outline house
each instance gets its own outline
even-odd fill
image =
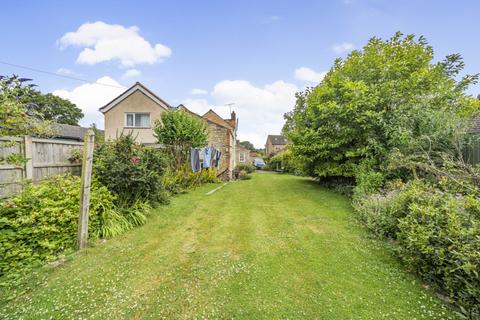
[[[156,144],[156,139],[153,134],[153,128],[156,120],[160,119],[161,113],[171,109],[171,106],[138,81],[134,85],[104,106],[99,109],[103,114],[105,122],[105,140],[114,139],[121,134],[132,133],[136,138],[138,142],[145,144]]]
[[[160,119],[163,112],[170,110],[177,110],[187,112],[205,121],[208,134],[208,145],[214,147],[222,152],[219,169],[217,173],[219,177],[226,179],[231,179],[233,174],[233,170],[236,164],[236,147],[237,121],[235,112],[232,112],[229,119],[224,119],[212,110],[210,110],[203,115],[199,115],[187,109],[184,105],[180,105],[176,108],[172,107],[141,83],[138,82],[100,109],[104,115],[105,123],[105,139],[115,139],[122,133],[132,133],[136,138],[138,142],[145,144],[157,144],[153,129],[156,121]]]
[[[265,151],[267,156],[271,156],[274,155],[283,150],[288,143],[287,139],[284,136],[280,135],[268,135],[267,140],[265,146]]]
[[[239,163],[246,163],[251,164],[253,160],[254,159],[250,157],[251,151],[243,146],[244,145],[241,145],[239,140],[237,140],[236,143],[236,162]]]
[[[203,115],[199,115],[191,111],[183,105],[179,105],[177,109],[195,116],[204,121],[207,129],[208,137],[208,145],[214,147],[222,152],[219,168],[217,174],[220,178],[227,179],[231,179],[233,176],[233,170],[237,163],[235,155],[236,155],[236,147],[237,121],[235,112],[231,113],[230,119],[225,119],[221,117],[211,109]]]

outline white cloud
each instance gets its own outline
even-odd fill
[[[224,80],[215,85],[211,94],[208,98],[196,99],[186,99],[182,103],[191,110],[201,115],[210,109],[212,109],[224,118],[230,118],[230,107],[225,104],[234,102],[232,108],[236,113],[239,120],[238,139],[251,141],[257,148],[263,148],[268,134],[280,134],[284,123],[283,114],[293,109],[295,102],[295,93],[300,90],[296,85],[282,81],[278,81],[261,87],[257,87],[245,80]]]
[[[212,94],[215,105],[222,106],[227,103],[235,102],[235,106],[231,107],[235,110],[239,119],[239,128],[238,135],[240,140],[249,140],[257,147],[263,147],[268,134],[280,134],[282,127],[284,123],[283,114],[293,109],[295,102],[295,94],[299,89],[296,85],[282,81],[278,81],[261,87],[256,87],[249,82],[244,80],[225,80],[215,84]],[[213,109],[225,117],[229,117],[229,107],[221,108],[217,107]]]
[[[69,100],[81,108],[85,116],[80,122],[81,125],[88,126],[92,123],[96,123],[99,128],[103,129],[104,125],[103,115],[97,110],[103,106],[123,92],[125,89],[120,88],[121,86],[118,82],[107,76],[105,76],[100,78],[94,83],[83,84],[71,90],[57,90],[53,91],[53,94]]]
[[[317,72],[309,68],[305,67],[300,67],[295,70],[295,79],[307,82],[318,83],[322,81],[322,80],[325,76],[327,72]]]
[[[210,109],[217,109],[216,107],[212,107],[212,106],[207,99],[186,99],[181,103],[184,105],[191,111],[192,111],[200,115],[202,115],[208,111]]]
[[[73,45],[76,46],[84,47],[77,59],[78,63],[94,65],[92,64],[113,60],[119,60],[122,67],[132,67],[138,64],[151,64],[162,61],[170,56],[172,52],[170,48],[160,43],[153,45],[149,42],[139,35],[139,28],[135,26],[127,28],[121,25],[113,25],[100,21],[92,23],[84,23],[76,31],[65,33],[59,41],[61,48]]]
[[[141,75],[141,71],[140,71],[137,69],[128,69],[122,76],[123,79],[129,79],[127,78],[137,77]]]
[[[192,88],[191,94],[196,95],[204,95],[208,94],[208,91],[203,89],[195,88],[193,90]]]
[[[75,72],[69,69],[65,68],[60,68],[58,69],[57,69],[56,73],[61,75],[70,76],[78,76],[80,75]]]
[[[335,44],[332,46],[332,50],[336,53],[338,54],[349,51],[355,49],[355,45],[352,43],[344,42],[340,44]]]

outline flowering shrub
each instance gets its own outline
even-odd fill
[[[122,135],[117,140],[106,142],[96,149],[94,156],[93,173],[102,184],[118,197],[119,203],[126,204],[133,203],[136,199],[140,199],[152,201],[163,201],[165,192],[162,184],[161,179],[167,166],[167,160],[161,150],[146,146],[136,143],[134,138],[130,135]]]

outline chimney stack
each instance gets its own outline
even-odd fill
[[[231,113],[231,120],[236,120],[236,114],[233,110]]]

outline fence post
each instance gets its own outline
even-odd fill
[[[33,149],[32,137],[25,134],[24,139],[24,155],[26,160],[25,167],[25,179],[30,180],[28,179],[33,179],[33,154],[32,147]]]
[[[78,247],[80,250],[85,248],[87,244],[88,232],[88,216],[90,195],[90,191],[92,168],[93,157],[94,143],[94,134],[93,130],[88,130],[84,137],[84,142],[82,164],[81,184],[80,207],[78,229]]]

